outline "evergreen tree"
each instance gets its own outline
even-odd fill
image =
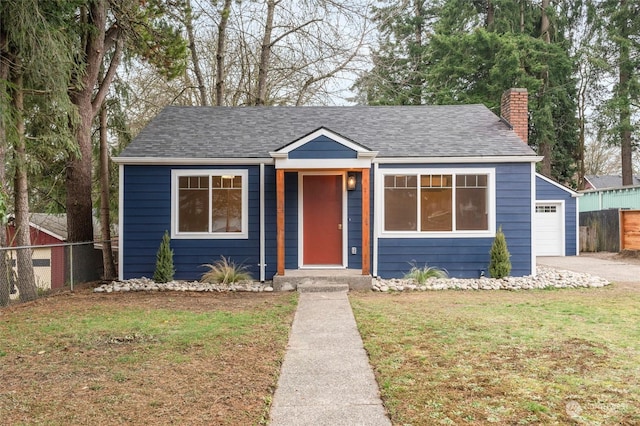
[[[560,19],[554,8],[548,5],[548,0],[534,1],[488,0],[473,2],[476,7],[463,7],[464,0],[449,0],[444,3],[436,30],[429,46],[428,57],[431,65],[427,71],[426,80],[430,88],[429,102],[441,104],[483,103],[499,115],[500,94],[509,87],[526,87],[529,93],[530,127],[529,142],[544,159],[539,166],[542,173],[566,184],[571,184],[576,169],[575,164],[578,155],[576,109],[576,82],[573,76],[575,64],[569,53],[569,44],[563,34],[568,23]],[[459,12],[465,11],[479,16],[473,19]],[[471,31],[469,24],[477,25]]]
[[[354,86],[369,105],[419,105],[423,103],[427,92],[425,72],[429,64],[426,54],[429,39],[437,14],[436,1],[414,0],[401,2],[390,0],[383,7],[374,8],[373,21],[377,24],[379,32],[379,47],[372,52],[373,69],[361,75]]]
[[[153,280],[158,283],[166,283],[172,281],[175,273],[173,259],[173,251],[170,247],[170,238],[168,233],[166,230],[156,256],[156,268],[153,276]]]
[[[610,144],[621,147],[621,165],[623,185],[633,185],[633,163],[632,158],[635,147],[633,134],[638,127],[637,117],[640,94],[640,43],[637,36],[640,31],[640,5],[637,1],[625,0],[606,0],[600,1],[590,0],[587,20],[596,41],[596,55],[590,59],[599,65],[605,75],[616,82],[608,100],[600,105],[599,114],[614,125],[608,127],[607,139]]]
[[[385,6],[377,9],[373,19],[377,23],[380,33],[379,48],[372,53],[373,69],[360,77],[354,86],[369,105],[430,104],[459,104],[482,103],[498,114],[501,95],[504,90],[513,87],[526,87],[530,95],[530,127],[529,144],[545,157],[540,167],[543,173],[563,183],[571,183],[575,170],[575,162],[578,157],[576,109],[576,82],[573,77],[575,65],[569,53],[570,44],[564,35],[569,24],[565,2],[550,4],[549,0],[445,0],[439,1],[388,1]]]
[[[492,278],[497,278],[499,279],[508,276],[511,270],[510,254],[508,250],[505,236],[500,227],[496,234],[494,241],[490,250],[490,261],[488,269],[489,273]]]

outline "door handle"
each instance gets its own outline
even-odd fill
[[[338,230],[342,230],[342,224],[338,224]]]

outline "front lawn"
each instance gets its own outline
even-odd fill
[[[0,424],[90,425],[107,424],[229,424],[257,424],[266,422],[272,394],[276,385],[297,300],[293,293],[141,293],[93,294],[85,290],[72,294],[66,293],[0,310]]]
[[[448,291],[393,294],[351,293],[350,297],[356,319],[378,381],[383,400],[395,425],[476,424],[583,424],[587,425],[614,424],[627,425],[640,424],[640,286],[613,286],[602,289],[508,292],[504,291]]]

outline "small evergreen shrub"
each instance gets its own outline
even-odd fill
[[[203,274],[201,280],[202,282],[224,284],[226,285],[238,282],[252,279],[251,275],[248,271],[246,266],[242,265],[238,265],[233,261],[221,255],[221,259],[212,264],[201,265],[208,268],[209,270]]]
[[[512,267],[510,259],[510,254],[507,247],[505,236],[500,226],[497,232],[490,251],[490,261],[488,269],[489,273],[492,278],[503,278],[509,275]]]
[[[434,267],[430,267],[426,265],[422,268],[418,267],[414,262],[410,271],[406,275],[405,273],[404,279],[413,279],[421,285],[425,283],[428,278],[447,278],[448,276],[447,272],[439,268]]]
[[[167,230],[164,235],[156,256],[156,268],[153,276],[153,280],[158,283],[166,283],[172,281],[175,273],[173,258],[173,252],[170,247],[170,238]]]

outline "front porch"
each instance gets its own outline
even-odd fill
[[[372,275],[363,275],[363,271],[358,269],[299,269],[297,270],[285,270],[284,275],[276,274],[273,278],[273,288],[277,291],[297,290],[301,292],[335,291],[358,290],[370,290],[372,287]]]

